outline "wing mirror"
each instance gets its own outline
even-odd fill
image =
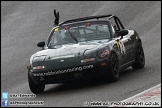
[[[122,37],[124,36],[128,34],[128,30],[121,30],[119,33],[119,34],[121,37],[120,39],[124,38]]]
[[[39,47],[44,47],[45,43],[43,40],[42,42],[38,42],[37,45]]]

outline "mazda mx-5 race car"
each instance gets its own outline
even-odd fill
[[[52,29],[50,34],[46,42],[40,42],[36,45],[43,48],[41,50],[31,56],[30,61],[27,67],[28,69],[28,78],[30,90],[34,93],[39,93],[44,91],[45,84],[60,83],[85,77],[90,76],[98,76],[102,75],[106,79],[113,81],[118,81],[120,69],[121,70],[132,66],[133,69],[140,69],[144,67],[145,63],[145,58],[141,40],[136,31],[132,30],[126,30],[117,16],[113,15],[100,15],[98,16],[93,16],[80,18],[76,19],[68,20],[64,22],[60,23]]]

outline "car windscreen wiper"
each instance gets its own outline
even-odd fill
[[[77,44],[78,42],[78,41],[76,37],[69,31],[71,30],[68,30],[68,31],[70,35],[76,42]]]

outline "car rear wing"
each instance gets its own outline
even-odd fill
[[[109,21],[111,18],[114,18],[116,24],[118,28],[120,28],[119,25],[120,25],[122,29],[125,29],[119,18],[117,16],[109,14],[110,15],[102,15],[92,16],[79,18],[65,21],[59,24],[59,26],[61,26],[65,24],[76,22],[88,20],[95,19],[106,18],[107,16]]]

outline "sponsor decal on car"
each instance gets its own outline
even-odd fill
[[[54,32],[56,32],[60,29],[58,28],[56,28],[55,27]]]
[[[35,73],[32,75],[37,76],[47,76],[52,75],[61,74],[68,73],[76,71],[80,71],[93,68],[93,65],[85,65],[87,66],[74,67],[69,69],[54,71],[49,71],[45,73]]]

